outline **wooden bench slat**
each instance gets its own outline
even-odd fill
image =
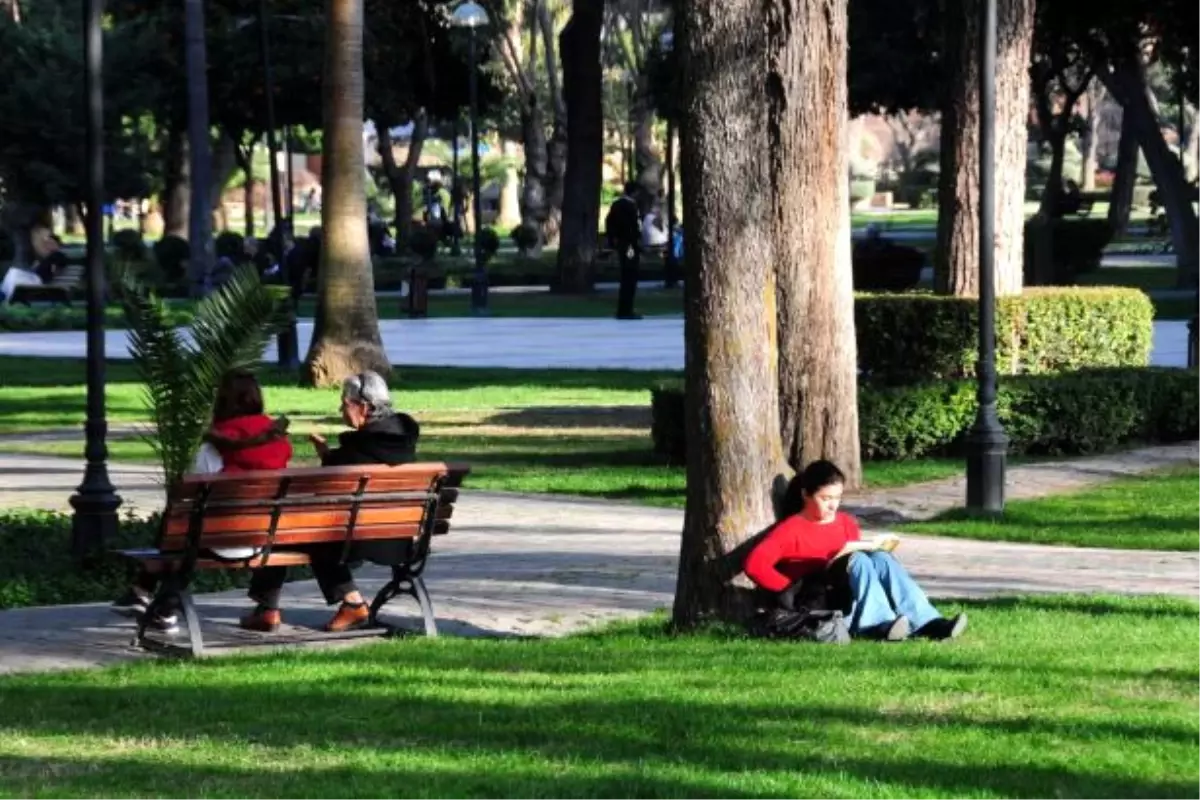
[[[287,551],[274,551],[267,556],[266,562],[260,554],[248,560],[228,561],[209,558],[197,559],[196,566],[199,570],[255,568],[265,566],[306,566],[311,562],[307,554]],[[177,566],[184,560],[181,555],[174,553],[151,555],[130,555],[130,557],[146,565],[154,565],[160,568],[168,565]]]
[[[345,526],[333,526],[302,529],[276,534],[274,547],[280,548],[325,542],[342,542],[345,534]],[[356,526],[353,541],[373,541],[391,539],[414,539],[420,535],[420,525],[416,523]],[[202,537],[203,547],[209,549],[229,547],[264,547],[268,542],[269,538],[265,530],[207,534]],[[164,536],[159,549],[168,552],[183,551],[186,547],[186,535]],[[449,520],[440,520],[434,523],[433,535],[442,535],[449,531]]]
[[[272,512],[269,506],[233,512],[205,514],[201,529],[203,537],[226,532],[268,531]],[[346,527],[350,523],[351,511],[343,506],[337,509],[315,510],[284,509],[280,514],[276,530],[279,535],[310,528]],[[424,504],[413,504],[405,506],[362,506],[356,520],[356,531],[360,526],[420,522],[425,513]],[[166,522],[166,535],[186,535],[190,525],[190,518],[185,515],[173,515]],[[453,512],[453,506],[439,506],[436,519],[450,519]]]

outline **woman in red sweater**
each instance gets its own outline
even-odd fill
[[[828,570],[834,557],[846,543],[862,538],[855,518],[839,511],[845,480],[844,474],[832,462],[821,460],[812,463],[792,481],[788,495],[798,486],[803,500],[802,509],[781,521],[751,552],[744,565],[745,572],[759,587],[777,593],[786,590],[797,580],[813,579]],[[889,552],[852,552],[846,565],[846,576],[851,602],[849,610],[851,635],[900,642],[912,633],[923,638],[945,639],[958,637],[966,627],[966,614],[960,614],[952,619],[942,618],[906,570]]]
[[[211,428],[204,435],[203,444],[193,466],[193,472],[240,472],[286,468],[292,455],[292,447],[287,435],[288,422],[286,418],[273,419],[265,415],[261,388],[255,376],[248,371],[238,370],[225,374],[217,391]],[[137,617],[147,612],[159,582],[157,574],[143,570],[128,591],[112,605],[112,610],[119,614]],[[162,632],[173,633],[178,630],[177,615],[168,607],[151,615],[150,624]],[[218,550],[214,555],[231,559],[251,557],[253,549]]]

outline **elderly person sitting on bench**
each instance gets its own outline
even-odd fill
[[[331,447],[323,436],[313,433],[310,438],[324,466],[342,466],[372,464],[398,465],[415,461],[419,426],[411,416],[394,411],[385,378],[374,372],[366,371],[346,379],[343,384],[341,410],[343,421],[352,429],[339,435],[339,446]],[[338,610],[324,629],[331,632],[341,632],[365,626],[369,620],[369,610],[356,585],[349,565],[341,560],[343,544],[334,543],[292,548],[308,553],[314,575],[328,604],[341,603]],[[281,624],[279,605],[281,590],[286,578],[286,567],[266,567],[255,570],[248,594],[258,604],[254,612],[240,620],[240,625],[247,630],[275,632]],[[409,541],[361,544],[352,553],[351,558],[362,559],[371,547],[411,546]]]

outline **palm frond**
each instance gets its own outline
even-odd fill
[[[192,346],[171,323],[169,309],[163,301],[128,271],[119,272],[114,282],[127,320],[131,353],[136,369],[145,386],[145,399],[155,425],[154,434],[145,437],[161,462],[168,487],[189,471],[210,418],[216,391],[222,377],[228,370],[253,367],[260,359],[272,332],[282,321],[279,299],[262,284],[252,267],[236,271],[223,286],[198,304],[191,332]]]

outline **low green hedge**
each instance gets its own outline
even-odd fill
[[[997,367],[1002,374],[1045,374],[1088,368],[1146,366],[1150,356],[1153,327],[1153,304],[1139,289],[1112,287],[1046,287],[1029,289],[1019,296],[998,298],[996,312]],[[978,300],[925,294],[860,294],[856,296],[855,315],[859,364],[864,381],[885,385],[905,385],[936,380],[966,378],[974,374],[978,336]]]
[[[86,307],[80,302],[71,307],[59,306],[46,307],[0,306],[0,332],[70,331],[85,330],[87,326],[87,318]],[[113,304],[105,307],[105,326],[110,329],[122,329],[126,327],[126,321],[122,310]],[[193,318],[193,313],[189,307],[170,310],[169,315],[175,325],[189,325]]]
[[[108,551],[91,557],[82,565],[75,564],[71,556],[71,515],[54,512],[21,510],[0,510],[0,580],[0,609],[45,605],[111,601],[127,588],[134,574],[132,562]],[[116,540],[105,544],[110,549],[153,545],[158,519],[144,520],[127,518],[121,520]],[[219,570],[198,574],[192,584],[193,591],[217,591],[248,585],[248,573],[230,570]]]
[[[1054,375],[1014,376],[999,381],[997,408],[1008,435],[1012,454],[1083,454],[1101,452],[1124,444],[1184,441],[1197,438],[1200,371],[1146,367],[1092,370]],[[958,453],[975,416],[975,381],[954,380],[899,387],[860,386],[858,402],[861,452],[864,460],[899,460]],[[683,389],[675,384],[652,390],[652,435],[656,452],[680,464],[686,455],[683,415]]]

